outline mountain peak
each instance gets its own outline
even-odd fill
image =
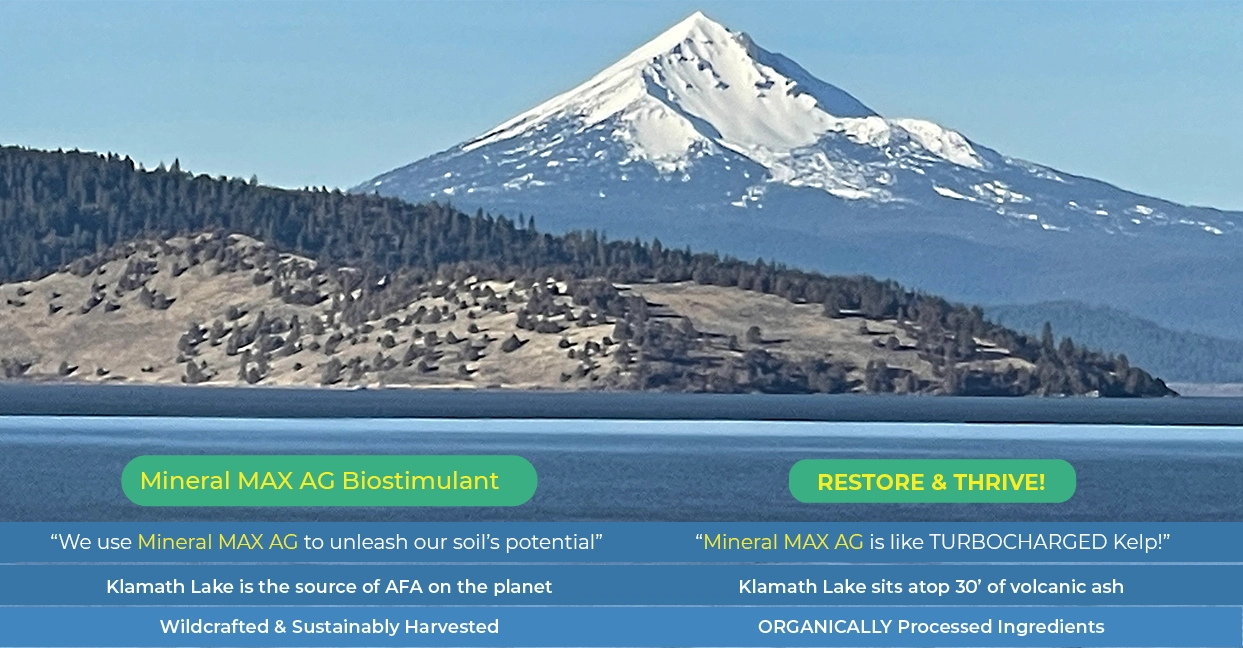
[[[745,34],[730,30],[698,11],[631,52],[584,83],[500,125],[460,147],[464,152],[538,131],[566,128],[580,130],[611,122],[611,137],[629,149],[628,159],[644,160],[663,172],[681,172],[702,154],[734,152],[765,166],[794,149],[812,145],[826,132],[844,130],[844,119],[872,119],[876,114],[845,92],[818,79],[786,57],[762,49]],[[864,130],[876,131],[876,123]]]
[[[710,18],[701,10],[697,10],[691,14],[673,27],[665,31],[672,31],[681,26],[688,28],[695,26],[705,26],[715,28],[726,29],[724,26]]]
[[[766,50],[741,31],[732,30],[696,11],[579,85],[450,150],[372,180],[365,188],[420,199],[487,195],[497,201],[527,193],[563,191],[600,199],[621,194],[644,195],[639,187],[680,185],[700,192],[690,201],[707,209],[760,209],[790,188],[807,198],[807,190],[866,204],[891,203],[895,208],[928,205],[935,211],[964,209],[1003,217],[1008,223],[1055,233],[1084,228],[1119,233],[1150,225],[1181,225],[1214,235],[1238,229],[1235,222],[1216,218],[1176,217],[1159,201],[1124,194],[1096,183],[1084,183],[1054,170],[1007,157],[976,144],[958,132],[926,120],[883,117],[840,88],[824,82],[786,56]]]
[[[982,303],[1035,302],[1069,298],[1124,307],[1175,327],[1238,331],[1237,303],[1221,299],[1219,281],[1188,287],[1181,277],[1243,275],[1237,260],[1243,214],[1185,207],[1003,155],[931,121],[881,116],[844,91],[821,80],[786,56],[766,50],[747,36],[697,12],[661,32],[591,78],[471,140],[371,179],[355,189],[418,201],[450,201],[461,207],[511,215],[536,214],[543,231],[604,230],[613,238],[652,237],[744,258],[762,257],[833,272],[871,273],[916,283],[922,288]],[[1221,323],[1210,329],[1190,323],[1192,316]],[[830,60],[816,65],[828,74],[837,64]]]
[[[723,25],[713,20],[700,11],[696,12],[667,29],[622,59],[623,62],[634,59],[640,60],[667,53],[681,45],[698,42],[707,43],[737,39],[741,34],[732,31]]]
[[[701,11],[696,11],[677,23],[668,28],[659,35],[651,40],[648,44],[672,41],[672,45],[685,38],[718,37],[724,35],[734,35],[734,32],[722,24],[712,19]]]

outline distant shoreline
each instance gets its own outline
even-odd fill
[[[1243,398],[1243,383],[1166,383],[1169,387],[1183,396],[1195,398]]]
[[[797,395],[634,392],[475,390],[272,388],[0,383],[0,416],[212,417],[225,418],[295,418],[299,419],[374,418],[668,420],[756,420],[884,422],[1243,426],[1243,405],[1234,399],[1185,397],[1148,399],[890,396],[886,395]]]

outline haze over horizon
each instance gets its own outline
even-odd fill
[[[152,166],[178,158],[190,171],[249,177],[280,186],[351,186],[373,175],[451,146],[573,86],[697,9],[753,38],[763,47],[792,56],[818,77],[838,86],[887,116],[929,118],[1006,153],[1181,203],[1243,210],[1243,188],[1236,183],[1243,132],[1227,127],[1243,99],[1243,80],[1236,73],[1243,61],[1243,11],[1229,3],[1138,3],[1121,12],[1113,3],[777,3],[721,2],[538,3],[520,8],[505,4],[328,4],[163,5],[111,2],[87,5],[0,3],[0,61],[10,100],[0,103],[0,145],[116,151]]]

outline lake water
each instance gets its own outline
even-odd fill
[[[1020,521],[1024,520],[1137,521],[1243,520],[1243,428],[812,422],[404,419],[307,419],[0,416],[0,521],[286,520],[451,521],[492,520],[556,521],[631,520],[733,521],[924,520]],[[142,508],[127,502],[120,488],[120,473],[129,459],[142,454],[518,454],[532,461],[539,474],[539,488],[530,503],[516,508],[456,509],[250,509]],[[1063,505],[809,505],[796,502],[788,493],[788,470],[798,459],[835,457],[1062,458],[1074,465],[1079,477],[1077,494]]]

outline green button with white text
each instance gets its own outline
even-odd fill
[[[790,492],[799,501],[809,503],[1058,503],[1067,501],[1076,490],[1076,472],[1068,462],[1057,459],[809,459],[796,462],[789,475]]]
[[[535,469],[525,458],[509,455],[144,455],[129,461],[121,476],[123,491],[132,502],[144,506],[246,506],[267,507],[294,506],[372,507],[377,506],[518,506],[531,499],[539,482]]]

